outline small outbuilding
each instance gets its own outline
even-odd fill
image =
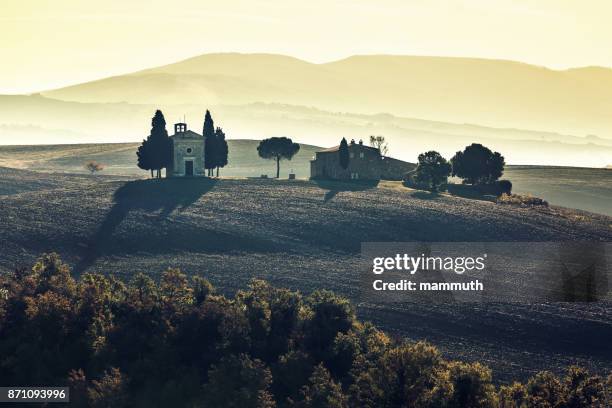
[[[205,176],[204,161],[205,138],[202,135],[187,129],[187,123],[176,123],[174,126],[174,135],[170,136],[171,154],[171,162],[166,171],[168,177],[178,177],[201,176]]]

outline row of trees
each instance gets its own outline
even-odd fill
[[[151,176],[161,178],[161,170],[171,165],[172,161],[172,153],[171,144],[166,127],[166,122],[162,112],[158,109],[152,119],[150,135],[145,139],[137,150],[138,164],[139,168],[151,171]],[[205,142],[204,155],[204,167],[207,171],[207,176],[213,176],[216,169],[216,176],[219,177],[219,169],[228,164],[228,145],[225,134],[221,127],[215,127],[214,122],[209,110],[206,110],[203,128],[203,134]],[[299,151],[300,145],[285,137],[272,137],[261,141],[257,148],[260,157],[277,161],[276,178],[280,176],[280,161],[284,159],[291,160]]]
[[[469,184],[478,188],[485,186],[490,187],[497,193],[510,192],[512,184],[506,180],[498,182],[503,173],[505,162],[504,158],[500,153],[492,151],[483,145],[475,143],[456,153],[449,162],[439,153],[435,151],[429,151],[418,155],[418,164],[416,170],[408,175],[408,182],[436,192],[440,187],[448,182],[448,177],[452,175],[463,179],[463,184]],[[348,168],[350,157],[347,140],[343,137],[339,146],[339,163],[342,168]],[[370,136],[370,146],[380,149],[382,155],[386,155],[388,151],[388,144],[383,136]]]
[[[512,187],[509,181],[497,182],[502,175],[505,164],[504,158],[500,153],[492,151],[483,145],[474,143],[463,150],[457,152],[449,162],[439,153],[435,151],[429,151],[419,155],[417,168],[410,176],[413,182],[432,191],[437,191],[441,185],[446,184],[449,176],[462,178],[464,184],[470,184],[474,186],[489,186],[493,185],[505,190]]]
[[[446,360],[436,348],[426,343],[407,343],[394,340],[370,324],[358,321],[350,302],[327,291],[317,291],[306,297],[297,292],[272,287],[264,281],[257,280],[231,298],[219,295],[208,281],[200,276],[188,277],[175,268],[163,272],[159,284],[144,274],[134,274],[130,283],[97,274],[83,274],[77,282],[56,254],[42,256],[32,269],[0,275],[0,287],[8,288],[8,297],[0,297],[0,382],[17,386],[48,384],[70,387],[71,407],[245,407],[346,408],[350,407],[553,408],[609,407],[612,396],[612,374],[606,379],[576,367],[571,367],[563,378],[543,371],[526,382],[497,387],[493,384],[491,370],[482,364]]]
[[[145,170],[150,170],[152,177],[161,178],[161,170],[169,167],[172,163],[172,148],[166,127],[166,122],[163,114],[161,110],[157,110],[151,122],[151,130],[150,134],[142,143],[137,151],[138,167]],[[219,174],[219,169],[228,164],[228,146],[225,135],[221,127],[215,129],[213,119],[208,109],[205,115],[203,130],[203,135],[205,139],[204,167],[208,170],[208,176],[212,176],[215,169],[217,177]]]

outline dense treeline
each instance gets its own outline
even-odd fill
[[[434,346],[423,343],[399,343],[369,324],[356,320],[353,308],[347,300],[325,291],[317,291],[309,296],[283,289],[273,288],[263,281],[255,280],[248,289],[237,293],[232,299],[219,295],[205,278],[195,276],[189,279],[177,269],[166,270],[158,284],[142,273],[135,275],[129,284],[99,274],[85,274],[77,281],[71,277],[69,269],[55,254],[42,256],[31,270],[22,270],[0,277],[0,282],[9,295],[0,302],[0,383],[15,385],[70,385],[72,406],[113,407],[370,407],[605,407],[611,396],[612,375],[605,379],[576,367],[569,368],[565,376],[558,377],[548,372],[539,373],[527,382],[498,387],[491,382],[491,370],[480,364],[445,360]]]

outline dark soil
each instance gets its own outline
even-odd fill
[[[361,243],[380,241],[612,241],[612,217],[558,208],[542,209],[516,208],[487,202],[370,185],[356,186],[343,184],[249,179],[200,179],[123,181],[116,178],[42,174],[0,168],[0,272],[31,264],[42,251],[57,251],[73,268],[75,274],[94,271],[128,277],[138,270],[155,276],[169,266],[179,267],[189,274],[202,273],[226,294],[245,287],[253,277],[264,278],[276,285],[308,292],[317,289],[329,289],[348,297],[357,304],[360,317],[372,321],[389,332],[412,339],[427,339],[441,348],[449,357],[482,361],[493,368],[497,381],[526,377],[541,369],[556,370],[575,362],[603,372],[612,369],[612,307],[611,303],[473,304],[433,303],[376,305],[360,301],[358,264]]]

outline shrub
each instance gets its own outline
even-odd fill
[[[529,381],[527,385],[527,402],[528,406],[539,407],[543,407],[560,408],[564,406],[566,398],[567,390],[558,378],[553,374],[547,371],[544,371],[537,374],[532,378]]]
[[[511,194],[512,187],[512,183],[508,180],[500,180],[492,183],[482,184],[474,186],[475,189],[482,194],[489,194],[494,195],[499,197],[504,194],[509,195]]]
[[[104,169],[103,165],[97,162],[93,161],[89,161],[84,165],[85,169],[91,173],[92,175]]]
[[[416,169],[407,173],[403,177],[403,185],[410,188],[419,190],[423,190],[432,191],[431,184],[423,181],[417,177]],[[445,182],[438,185],[436,191],[440,192],[448,190],[447,189],[448,184]]]
[[[451,400],[451,406],[462,407],[485,408],[493,408],[497,406],[497,397],[495,387],[491,384],[492,377],[491,370],[477,362],[475,363],[452,362],[450,365],[450,375],[453,386],[453,394]]]
[[[347,408],[347,397],[343,394],[341,386],[334,381],[329,372],[321,363],[315,367],[312,375],[309,380],[309,384],[303,387],[302,392],[302,400],[295,404],[296,408]]]
[[[591,376],[588,371],[581,367],[571,366],[568,370],[565,380],[565,386],[567,390],[567,401],[566,403],[568,408],[590,407],[604,406],[607,398],[606,393],[606,384],[604,379],[598,376]]]
[[[525,386],[522,383],[515,382],[508,386],[504,386],[500,387],[499,394],[499,408],[521,408],[526,406],[527,391]]]
[[[511,195],[512,183],[508,180],[500,180],[492,183],[471,185],[465,184],[451,184],[447,185],[447,189],[453,194],[467,196],[479,197],[485,195],[500,197],[504,194]]]
[[[548,202],[540,198],[531,195],[507,194],[503,193],[497,200],[497,204],[510,205],[515,205],[519,206],[530,207],[539,206],[548,207]]]
[[[448,368],[440,353],[435,347],[423,342],[413,344],[404,344],[390,348],[381,358],[377,368],[373,369],[374,377],[380,381],[377,385],[383,392],[385,403],[380,405],[389,406],[445,406],[450,400],[452,393],[452,385],[449,380]]]
[[[220,363],[212,366],[208,373],[208,382],[204,388],[204,402],[203,407],[242,407],[263,408],[274,407],[273,398],[269,391],[272,380],[272,374],[261,360],[253,360],[243,353],[239,356],[231,355],[223,358]]]
[[[92,385],[88,389],[88,399],[92,408],[100,408],[115,407],[117,408],[128,407],[127,401],[126,386],[125,379],[118,368],[112,368],[105,372],[101,379],[92,381]]]
[[[508,180],[500,180],[495,183],[496,187],[497,185],[496,195],[501,196],[499,195],[506,194],[511,194],[512,188],[512,183]]]

